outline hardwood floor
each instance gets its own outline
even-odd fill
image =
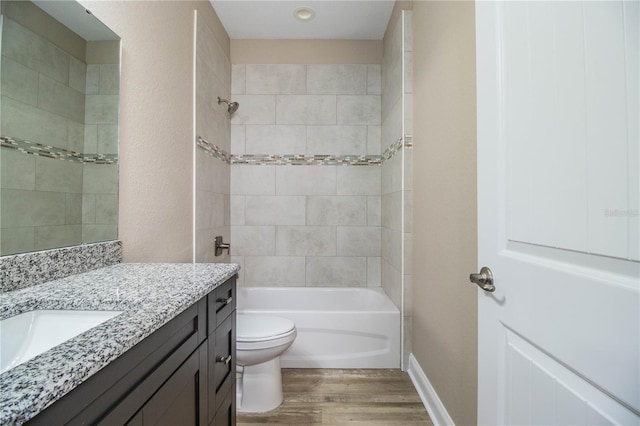
[[[262,424],[275,425],[397,425],[409,426],[414,425],[433,425],[408,375],[399,370],[355,369],[283,369],[283,381],[284,401],[282,405],[271,412],[260,414],[238,414],[237,419],[237,426]]]

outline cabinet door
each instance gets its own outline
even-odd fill
[[[227,394],[217,412],[214,421],[210,424],[213,426],[234,426],[236,423],[236,387],[234,383],[231,389]]]
[[[159,389],[147,403],[142,407],[142,422],[143,426],[158,425],[174,426],[179,425],[185,426],[206,424],[207,419],[206,410],[206,391],[205,383],[207,346],[202,344],[175,372]],[[136,415],[132,420],[136,420],[140,415]]]
[[[209,419],[210,421],[218,410],[235,382],[236,366],[236,337],[235,328],[236,316],[234,311],[215,331],[214,335],[210,336],[208,340],[209,350],[208,383],[209,405]]]

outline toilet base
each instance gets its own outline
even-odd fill
[[[281,370],[280,367],[280,356],[264,363],[251,366],[245,366],[237,370],[241,371],[241,378],[238,382],[239,385],[237,406],[239,412],[250,413],[257,413],[270,411],[278,407],[283,400]]]

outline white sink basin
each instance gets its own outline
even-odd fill
[[[112,318],[123,312],[119,311],[85,311],[63,310],[35,310],[17,315],[0,321],[0,373],[4,372]]]

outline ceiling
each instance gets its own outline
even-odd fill
[[[264,0],[260,1],[242,0],[210,0],[231,39],[337,39],[382,40],[394,5],[394,0],[344,0],[340,1],[324,0],[304,1],[296,0],[274,1]],[[294,9],[304,6],[314,10],[316,16],[307,22],[294,18]]]
[[[120,40],[120,37],[113,32],[95,17],[89,13],[83,6],[76,2],[69,1],[33,0],[33,3],[74,32],[87,41],[104,40]]]

